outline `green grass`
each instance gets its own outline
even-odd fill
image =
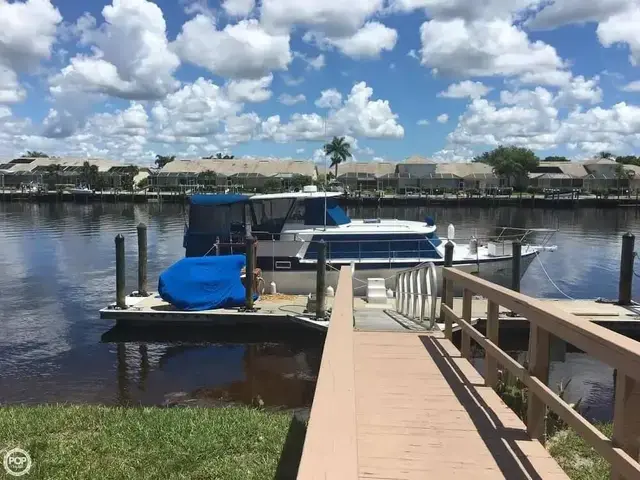
[[[610,478],[610,467],[609,463],[583,440],[570,427],[559,431],[548,440],[546,446],[551,455],[553,456],[569,477],[573,480],[602,480]],[[603,423],[594,425],[611,439],[612,434],[613,423]]]
[[[231,480],[270,479],[274,477],[292,418],[292,414],[237,407],[211,409],[205,408],[118,408],[94,406],[51,406],[28,407],[0,407],[0,450],[18,446],[28,451],[34,463],[30,473],[22,478],[29,479],[99,479],[218,479]],[[0,478],[4,478],[4,469],[0,466]]]

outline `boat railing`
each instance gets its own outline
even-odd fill
[[[428,327],[431,329],[435,327],[436,319],[436,310],[438,283],[437,270],[433,262],[427,262],[419,265],[415,267],[398,272],[395,276],[395,289],[396,311],[402,315],[420,324],[424,324],[425,318],[429,322]]]

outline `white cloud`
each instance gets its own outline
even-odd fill
[[[297,86],[303,83],[305,78],[301,77],[296,78],[285,74],[281,76],[283,81],[287,86]]]
[[[431,123],[427,120],[425,119],[421,119],[417,121],[417,125],[420,126],[427,126]]]
[[[437,122],[443,124],[448,122],[449,118],[448,114],[442,114],[437,117]]]
[[[556,1],[543,3],[544,8],[526,23],[528,27],[536,29],[552,29],[567,24],[572,24],[602,21],[610,16],[626,9],[635,0],[604,0],[594,1],[572,0],[554,0]]]
[[[255,5],[255,0],[224,0],[222,3],[222,7],[228,15],[234,16],[245,17],[249,15],[253,9]]]
[[[325,57],[323,54],[319,54],[317,57],[307,58],[305,59],[307,62],[310,68],[314,70],[319,70],[325,66],[326,64]]]
[[[638,32],[638,25],[640,25],[640,6],[636,3],[635,7],[631,7],[627,10],[611,16],[599,24],[597,30],[597,34],[600,41],[606,48],[618,43],[627,44],[630,50],[630,55],[629,57],[631,64],[635,66],[640,65],[640,35]]]
[[[62,20],[62,16],[49,0],[31,0],[9,3],[3,0],[0,3],[0,60],[0,103],[15,103],[23,101],[27,95],[26,90],[19,84],[18,73],[23,72],[31,73],[35,72],[41,61],[51,57],[53,45],[56,39],[56,33],[58,25]]]
[[[271,116],[262,122],[262,138],[269,139],[282,143],[298,140],[322,140],[331,136],[341,136],[346,135],[352,137],[352,143],[356,146],[355,137],[384,138],[403,138],[405,129],[397,122],[397,115],[393,113],[388,102],[384,100],[371,100],[374,91],[363,81],[353,86],[350,93],[344,101],[339,93],[332,89],[324,91],[321,96],[315,103],[322,108],[331,108],[325,119],[316,113],[306,114],[293,114],[288,123],[282,123],[279,115]]]
[[[261,21],[268,29],[288,31],[296,24],[330,37],[341,37],[353,35],[365,22],[369,18],[382,8],[384,0],[355,0],[348,2],[341,0],[306,0],[302,2],[295,0],[263,0],[260,9]]]
[[[342,101],[342,94],[335,89],[328,89],[321,92],[321,96],[315,101],[315,105],[320,108],[337,108],[341,105]]]
[[[417,60],[421,59],[420,58],[418,54],[415,49],[411,49],[406,55]]]
[[[367,22],[367,23],[352,35],[343,37],[328,37],[316,36],[315,40],[318,45],[322,47],[328,45],[334,46],[347,56],[354,58],[378,58],[382,51],[392,51],[397,41],[398,35],[396,30],[387,27],[378,21]],[[311,36],[307,34],[307,39]]]
[[[492,88],[485,86],[482,82],[466,80],[449,85],[446,91],[443,91],[438,94],[439,97],[452,98],[469,98],[473,99],[480,98],[487,95],[492,89]]]
[[[16,72],[9,68],[0,65],[0,104],[5,103],[15,103],[23,101],[26,98],[27,94],[26,90],[20,85]]]
[[[269,90],[274,75],[270,74],[257,80],[231,80],[226,86],[227,92],[229,97],[232,101],[245,102],[252,102],[256,103],[260,102],[264,102],[270,99],[273,93]]]
[[[629,83],[623,87],[622,88],[623,91],[630,92],[640,92],[640,80],[638,80]]]
[[[205,68],[218,75],[235,78],[260,78],[275,70],[285,70],[292,59],[289,43],[290,38],[288,33],[269,33],[255,19],[243,20],[234,25],[228,25],[222,30],[217,30],[214,20],[203,15],[199,15],[184,24],[181,31],[173,45],[180,57],[186,61]]]
[[[596,76],[588,80],[582,76],[578,76],[571,79],[569,83],[561,89],[559,94],[556,100],[559,105],[569,105],[585,103],[596,104],[601,102],[603,97],[603,91],[598,85],[600,77]]]
[[[389,3],[389,10],[393,11],[410,12],[418,9],[422,9],[426,10],[428,16],[432,18],[444,19],[461,18],[467,20],[503,18],[510,18],[512,14],[533,7],[543,2],[539,0],[485,0],[479,1],[457,0],[391,0]]]
[[[146,0],[113,0],[113,4],[105,6],[102,11],[105,22],[97,29],[95,19],[87,14],[78,20],[77,28],[81,35],[81,44],[92,46],[93,56],[79,54],[72,58],[69,65],[63,68],[60,73],[50,78],[51,91],[54,95],[75,94],[81,92],[106,94],[128,99],[148,99],[161,98],[178,87],[179,83],[172,77],[180,62],[178,58],[169,48],[166,36],[166,26],[162,11],[156,4]]]
[[[296,148],[296,153],[299,154],[304,152],[306,150],[303,148],[298,148],[297,150]]]
[[[279,102],[285,105],[290,106],[306,101],[306,97],[302,94],[300,94],[293,96],[289,94],[281,94],[278,99]]]
[[[553,47],[540,41],[530,42],[526,33],[513,24],[509,20],[497,19],[468,22],[460,18],[446,21],[434,20],[424,22],[420,29],[422,45],[421,54],[421,63],[442,73],[465,76],[491,76],[500,75],[507,76],[520,75],[530,72],[543,72],[554,71],[563,67],[563,63]]]

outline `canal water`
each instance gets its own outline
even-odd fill
[[[108,404],[215,404],[233,402],[292,408],[310,406],[321,355],[321,337],[310,335],[264,340],[263,335],[255,335],[255,342],[218,332],[152,331],[125,333],[110,330],[113,324],[99,319],[98,310],[113,300],[115,284],[114,236],[120,233],[127,239],[127,284],[132,290],[136,284],[136,225],[142,221],[149,226],[149,277],[152,285],[164,269],[183,256],[184,209],[177,205],[0,203],[0,403],[84,402]],[[505,208],[444,208],[360,209],[349,214],[414,219],[434,218],[443,233],[450,222],[455,225],[457,238],[494,233],[496,226],[560,228],[552,242],[559,250],[545,253],[529,267],[522,281],[522,292],[541,297],[563,297],[548,279],[547,274],[564,294],[576,298],[616,298],[621,236],[625,231],[640,232],[640,213],[634,209],[602,210],[554,210]],[[583,354],[569,351],[564,359],[552,362],[552,385],[572,379],[566,396],[570,402],[581,398],[589,416],[604,419],[611,415],[612,370]],[[640,280],[634,286],[634,297],[640,299]],[[514,343],[514,354],[522,347]]]

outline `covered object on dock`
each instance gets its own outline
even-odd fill
[[[246,263],[244,255],[227,255],[219,256],[194,257],[181,259],[160,275],[158,288],[161,298],[180,310],[191,311],[199,311],[220,308],[240,307],[244,305],[245,299],[245,288],[241,280],[241,272]]]

